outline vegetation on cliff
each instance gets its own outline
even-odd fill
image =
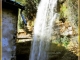
[[[77,60],[77,56],[79,56],[79,52],[78,43],[79,45],[78,38],[78,0],[58,0],[58,6],[57,7],[59,15],[58,19],[55,21],[55,23],[54,27],[55,25],[54,34],[51,39],[52,40],[51,45],[52,43],[51,48],[53,52],[54,48],[60,50],[62,56],[59,55],[56,57],[60,56],[59,58],[61,58],[61,60]],[[20,4],[23,4],[25,7],[25,9],[23,13],[24,13],[25,18],[27,21],[27,27],[25,28],[23,23],[19,20],[20,24],[19,22],[20,25],[19,26],[24,29],[27,31],[25,32],[28,32],[33,31],[34,23],[35,17],[36,19],[37,8],[40,1],[41,0],[15,0],[22,3]],[[68,50],[65,52],[64,49]],[[51,58],[54,59],[55,57]],[[64,48],[65,49],[62,48],[63,46]],[[70,55],[71,57],[72,58],[69,57]],[[57,57],[56,60],[58,60]],[[23,24],[23,28],[22,26]],[[25,46],[24,47],[25,49]],[[59,49],[58,48],[59,46]],[[64,50],[61,50],[62,49]]]

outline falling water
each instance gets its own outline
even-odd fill
[[[51,37],[54,31],[53,27],[54,29],[54,21],[56,20],[57,16],[58,12],[57,14],[57,8],[56,10],[57,4],[57,0],[41,0],[40,4],[39,4],[36,18],[34,28],[34,33],[32,45],[31,49],[30,58],[29,60],[48,60],[48,52],[50,47]]]

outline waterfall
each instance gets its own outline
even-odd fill
[[[34,27],[34,32],[32,44],[30,56],[29,60],[48,60],[48,53],[46,52],[48,52],[50,47],[51,37],[54,32],[54,28],[53,30],[54,26],[54,22],[56,19],[58,14],[57,11],[57,0],[41,0],[41,1],[38,7],[37,14]]]

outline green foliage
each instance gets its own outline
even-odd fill
[[[60,13],[60,18],[66,17],[68,15],[67,10],[67,8],[66,3],[62,3],[64,4],[61,4]]]
[[[24,24],[23,21],[19,21],[19,28],[22,29],[24,28]]]
[[[23,5],[25,4],[25,0],[17,0],[15,1]]]
[[[68,37],[64,36],[63,38],[60,38],[62,44],[66,47],[69,43],[69,41],[70,41]]]
[[[20,3],[20,4],[25,6],[25,11],[24,9],[23,14],[26,20],[33,20],[36,15],[37,9],[38,3],[39,5],[40,0],[16,0],[16,2]],[[18,22],[19,28],[23,28],[24,26],[23,27],[23,22],[21,20],[20,16],[19,17],[19,22],[18,20],[19,24]],[[20,15],[20,13],[19,11],[19,14],[18,15]]]
[[[56,41],[57,44],[61,44],[65,47],[67,47],[67,46],[69,43],[70,39],[68,37],[64,36],[65,37],[58,38]]]
[[[23,29],[24,28],[24,24],[20,14],[20,9],[17,11],[19,12],[18,15],[18,27],[19,29]]]
[[[25,10],[23,12],[24,15],[26,20],[33,20],[33,16],[34,18],[36,16],[37,8],[38,5],[40,0],[16,0],[16,2],[18,2],[20,4],[25,6]],[[21,22],[20,13],[20,9],[19,12],[18,16],[19,16],[18,22],[19,28],[24,28],[24,25],[22,20]]]
[[[36,16],[37,8],[38,5],[40,0],[25,0],[26,4],[25,5],[25,12],[24,10],[25,16],[26,16],[28,20],[32,20],[34,16],[35,17]]]
[[[40,0],[15,0],[25,6],[24,14],[25,16],[28,20],[32,20],[34,16],[35,18],[37,10],[38,3],[39,5]]]

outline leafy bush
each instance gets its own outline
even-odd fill
[[[64,36],[63,38],[60,38],[62,44],[66,47],[69,43],[69,41],[70,41],[68,37]]]
[[[61,37],[56,40],[57,45],[58,44],[62,44],[64,47],[68,47],[67,46],[69,43],[70,39],[68,37],[64,36],[65,37]]]

